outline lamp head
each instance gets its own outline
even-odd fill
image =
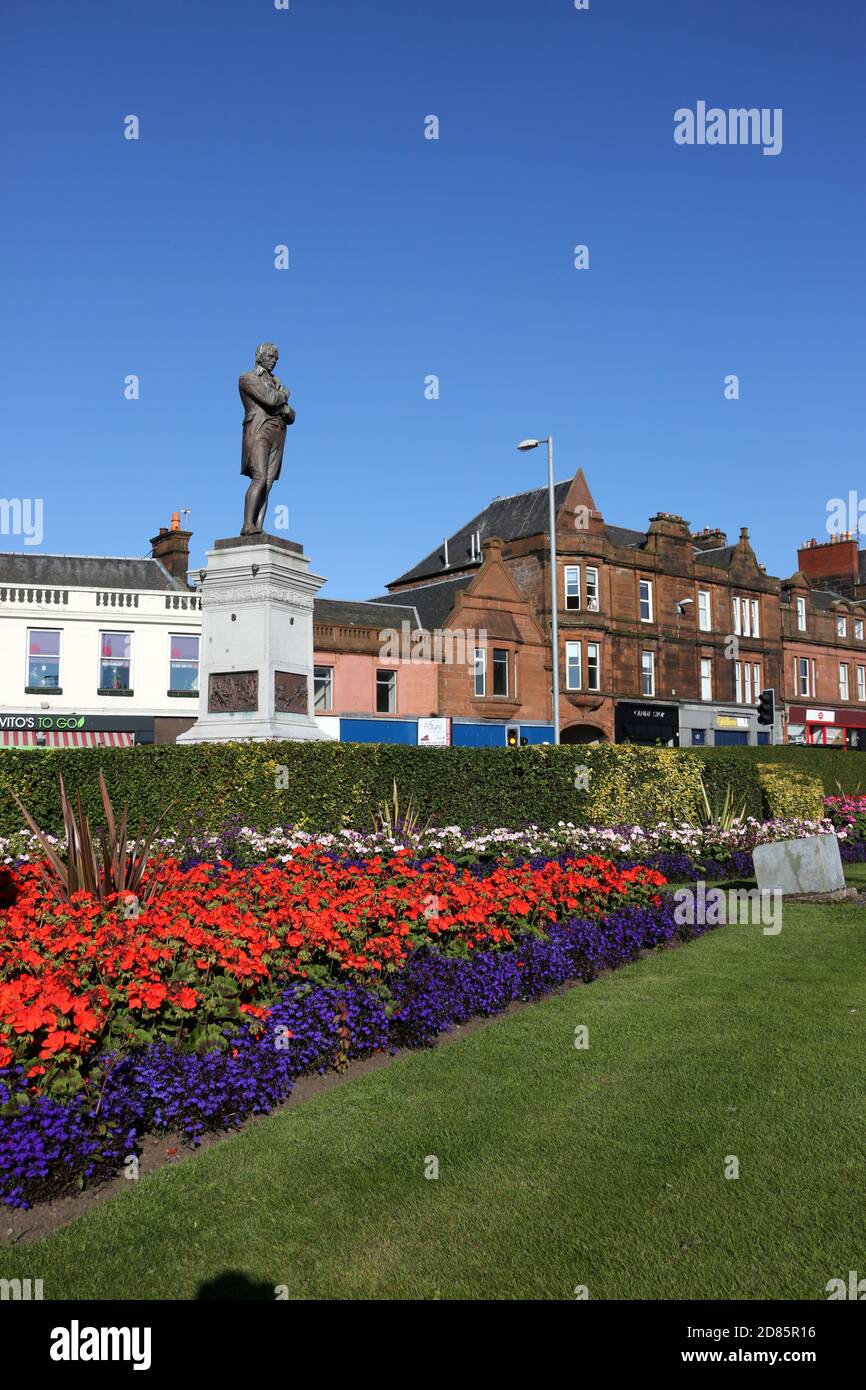
[[[533,439],[528,439],[521,441],[517,446],[518,451],[528,451],[538,447],[541,441]]]

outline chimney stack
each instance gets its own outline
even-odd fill
[[[727,545],[727,535],[721,528],[704,527],[702,531],[692,533],[692,543],[696,550],[705,550],[723,548]]]
[[[839,535],[821,543],[813,538],[798,550],[798,569],[802,571],[813,585],[817,586],[822,583],[843,593],[851,593],[859,581],[859,565],[858,540],[852,536]]]
[[[193,532],[181,528],[179,510],[171,514],[171,527],[160,527],[159,534],[150,540],[152,556],[160,561],[176,581],[185,588],[189,588],[187,577],[189,565],[189,543]]]

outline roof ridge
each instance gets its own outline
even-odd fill
[[[127,556],[82,554],[78,553],[51,552],[29,549],[31,550],[7,551],[0,551],[0,559],[25,555],[43,559],[77,559],[101,561],[106,560],[134,562],[136,563],[143,560],[152,561],[158,564],[162,563],[158,557],[152,555],[144,556]]]
[[[383,599],[372,599],[368,600],[356,599],[338,598],[325,594],[321,595],[316,595],[314,601],[320,601],[349,604],[363,604],[371,606],[383,606],[387,601]],[[411,607],[411,604],[407,604],[406,607]]]
[[[397,598],[401,593],[412,592],[431,588],[440,584],[454,582],[465,579],[468,580],[475,576],[468,574],[454,574],[431,580],[425,583],[419,583],[413,586],[409,586],[405,589],[395,591],[388,599],[376,600],[376,602],[389,602],[391,598]]]
[[[512,500],[515,498],[535,493],[547,491],[547,485],[542,485],[531,489],[527,489],[513,494],[502,494],[498,495],[491,500],[483,510],[487,510],[494,502],[502,500]],[[554,482],[554,488],[565,485],[569,485],[573,482],[573,478],[559,480]]]

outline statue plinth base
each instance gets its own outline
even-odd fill
[[[202,586],[202,625],[200,683],[202,712],[194,725],[176,739],[179,744],[217,741],[314,740],[327,738],[313,719],[313,599],[325,579],[310,572],[310,561],[300,544],[264,533],[259,535],[218,539],[208,555],[207,571]]]

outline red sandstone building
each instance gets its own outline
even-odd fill
[[[606,522],[581,471],[555,488],[561,731],[562,742],[630,741],[692,746],[792,741],[830,747],[866,748],[866,554],[850,536],[800,547],[797,572],[785,581],[769,576],[755,555],[744,527],[732,545],[719,529],[692,530],[682,516],[657,512],[642,531]],[[330,736],[347,741],[448,742],[465,745],[550,742],[553,736],[548,497],[544,488],[496,499],[372,600],[314,600],[315,717]],[[189,533],[175,519],[152,540],[153,559],[145,563],[164,576],[166,623],[190,627],[184,642],[198,644],[199,600],[187,587]],[[13,651],[7,664],[8,692],[2,707],[16,711],[26,691],[24,667]],[[52,584],[65,585],[75,557],[11,556],[6,566],[54,564]],[[167,694],[185,706],[176,727],[186,727],[196,714],[197,680],[176,691],[172,674]],[[778,718],[772,731],[757,724],[757,695],[768,686],[776,692]],[[16,583],[0,593],[18,618],[32,580],[16,572]],[[57,671],[40,707],[53,715],[63,693]],[[139,602],[132,591],[103,595],[120,614]],[[41,634],[48,621],[37,612],[26,638]],[[135,739],[173,736],[157,732],[136,731]],[[132,629],[115,614],[111,626]]]
[[[866,748],[866,550],[858,550],[857,539],[845,535],[821,544],[813,539],[798,550],[798,572],[782,585],[781,602],[783,645],[783,691],[786,704],[788,740],[820,746]]]
[[[607,523],[598,509],[582,471],[555,488],[561,725],[562,741],[625,740],[697,746],[795,741],[830,746],[866,747],[866,554],[851,537],[800,549],[797,573],[785,581],[768,575],[755,555],[744,527],[734,544],[718,529],[691,530],[684,518],[662,511],[652,517],[645,532]],[[515,674],[508,685],[508,718],[517,723],[525,712],[541,722],[552,719],[547,493],[545,488],[496,499],[397,580],[378,601],[413,605],[438,623],[459,625],[469,603],[476,628],[488,623]],[[492,718],[498,700],[468,670],[440,670],[440,707],[454,716]],[[758,725],[756,703],[764,688],[776,691],[777,721],[773,730]],[[512,582],[508,603],[500,569]]]

